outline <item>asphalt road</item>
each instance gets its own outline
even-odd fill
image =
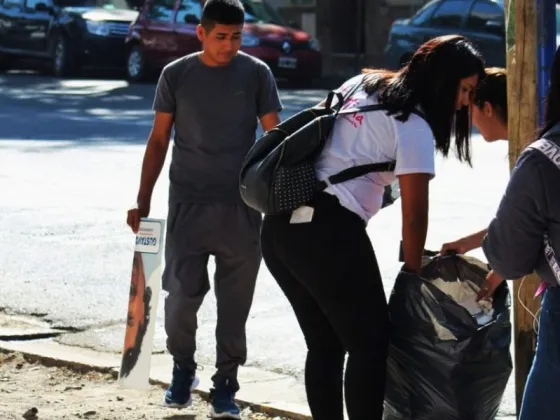
[[[122,345],[128,297],[130,269],[134,238],[125,223],[126,210],[135,200],[145,142],[151,125],[151,107],[154,85],[128,85],[125,81],[84,79],[62,81],[35,75],[14,74],[0,76],[0,308],[18,313],[40,316],[59,327],[84,331],[60,339],[68,344],[119,352]],[[503,143],[488,145],[478,136],[474,136],[474,168],[459,164],[454,158],[437,160],[437,175],[431,185],[430,229],[427,248],[438,249],[441,243],[485,226],[495,211],[508,177],[507,145]],[[249,365],[301,375],[305,355],[304,342],[290,307],[263,264],[260,274],[253,307],[248,324]],[[368,227],[385,281],[385,291],[389,294],[398,269],[398,246],[401,233],[399,204],[382,211]],[[199,363],[213,363],[214,352],[215,302],[213,294],[209,293],[199,315]],[[281,91],[285,108],[284,117],[322,99],[324,91],[288,91]],[[165,218],[168,182],[166,165],[154,194],[151,216]],[[165,336],[162,323],[163,305],[160,300],[155,350],[164,351]],[[215,270],[211,262],[210,275]]]
[[[125,223],[126,210],[135,201],[145,143],[151,126],[154,85],[129,85],[125,82],[87,79],[61,81],[34,75],[8,75],[0,78],[0,229],[2,248],[0,255],[0,306],[16,312],[42,316],[55,326],[88,331],[62,339],[73,344],[106,350],[121,351],[134,237]],[[278,346],[286,343],[285,330],[294,344],[290,346],[301,360],[301,336],[285,300],[264,268],[252,313],[250,338],[252,363],[267,364],[267,353],[280,357],[275,365],[290,368],[291,356],[277,352]],[[210,360],[214,352],[215,301],[211,292],[200,314],[199,346],[202,362]],[[285,108],[282,118],[323,99],[324,91],[282,91],[282,98]],[[168,186],[167,164],[155,189],[151,216],[165,218]],[[164,332],[161,322],[157,328],[156,349],[164,349]]]

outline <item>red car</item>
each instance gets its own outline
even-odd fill
[[[168,63],[183,56],[201,50],[201,45],[196,35],[196,27],[200,20],[201,14],[200,0],[148,0],[136,20],[131,24],[127,40],[127,64],[126,69],[129,80],[138,82],[154,72],[159,72]],[[300,84],[307,84],[321,76],[322,56],[317,41],[304,31],[287,26],[268,4],[261,0],[243,0],[246,13],[242,45],[241,50],[267,63],[276,77]]]

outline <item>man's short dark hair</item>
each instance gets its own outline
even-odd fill
[[[216,24],[229,25],[243,25],[245,14],[244,8],[240,0],[207,0],[202,11],[201,24],[206,30],[211,30]]]

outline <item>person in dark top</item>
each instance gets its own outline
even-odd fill
[[[268,66],[258,59],[239,51],[245,14],[240,0],[207,0],[205,4],[197,33],[204,50],[176,60],[163,69],[157,86],[154,104],[155,118],[145,153],[136,207],[128,212],[128,223],[135,233],[141,218],[149,215],[152,192],[165,160],[173,125],[175,132],[169,175],[170,181],[163,287],[168,293],[165,303],[165,327],[167,335],[167,347],[174,360],[173,377],[165,398],[165,405],[177,408],[188,407],[191,402],[191,387],[196,385],[195,360],[197,313],[210,286],[207,269],[209,257],[214,255],[216,266],[214,281],[218,312],[216,332],[217,347],[216,364],[217,372],[213,377],[214,387],[211,392],[212,416],[224,418],[239,418],[239,410],[233,399],[239,388],[237,379],[238,367],[245,363],[247,355],[245,326],[251,306],[261,258],[260,239],[261,214],[247,207],[242,201],[238,185],[239,174],[243,160],[256,139],[258,120],[266,132],[279,123],[278,113],[282,108],[274,78]]]
[[[538,345],[524,393],[520,416],[520,420],[555,420],[559,418],[560,403],[557,396],[560,385],[560,284],[560,269],[557,257],[560,252],[560,48],[556,53],[551,75],[551,81],[546,105],[545,122],[539,134],[539,140],[533,143],[522,152],[512,172],[511,177],[494,219],[490,223],[487,234],[482,241],[482,247],[492,269],[500,276],[507,279],[520,279],[534,272],[542,278],[544,291],[538,333]]]

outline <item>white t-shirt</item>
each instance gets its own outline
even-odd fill
[[[383,200],[384,188],[396,180],[396,176],[414,173],[427,173],[435,177],[435,143],[433,133],[427,122],[417,114],[411,114],[406,122],[402,122],[393,117],[387,115],[385,111],[374,111],[370,112],[344,115],[338,117],[331,134],[316,164],[316,175],[320,181],[345,169],[358,165],[396,161],[395,172],[375,172],[341,183],[330,186],[324,191],[338,197],[341,205],[356,213],[367,222],[380,210]],[[362,85],[346,102],[342,109],[377,104],[375,96],[367,96]],[[364,77],[360,75],[345,82],[338,91],[344,95]]]

